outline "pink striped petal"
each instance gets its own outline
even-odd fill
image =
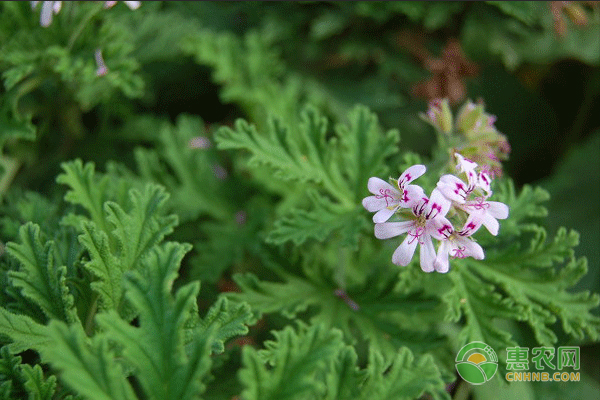
[[[469,186],[460,179],[453,175],[445,175],[440,178],[437,184],[437,189],[448,199],[455,202],[460,203],[464,203],[469,193]]]
[[[410,167],[405,170],[401,175],[398,180],[398,185],[401,189],[407,184],[411,182],[415,179],[423,175],[426,171],[426,166],[418,164]]]
[[[388,183],[381,179],[376,177],[371,177],[368,181],[368,185],[367,185],[369,192],[375,195],[379,195],[389,189],[392,193],[398,193],[398,190]]]

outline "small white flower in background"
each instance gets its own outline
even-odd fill
[[[490,176],[476,163],[456,153],[456,169],[466,175],[468,184],[455,175],[448,174],[441,177],[429,198],[425,196],[422,187],[407,184],[425,173],[425,165],[415,165],[406,170],[398,180],[398,189],[376,177],[369,178],[368,190],[375,195],[363,199],[362,205],[370,212],[378,212],[373,216],[375,236],[379,239],[386,239],[405,234],[408,234],[392,255],[392,263],[406,267],[412,259],[417,246],[420,245],[420,265],[423,271],[428,272],[436,271],[444,273],[449,271],[449,258],[460,258],[471,257],[482,260],[485,256],[482,247],[470,237],[483,225],[492,235],[497,235],[499,230],[498,219],[507,219],[509,212],[508,206],[502,203],[487,200],[492,194]],[[466,220],[462,229],[456,232],[449,218],[460,224]],[[387,222],[393,215],[399,215],[401,221]],[[436,255],[433,239],[438,240],[440,244]]]
[[[424,174],[426,170],[425,166],[421,165],[414,165],[407,169],[398,179],[395,187],[379,178],[375,177],[371,177],[368,182],[368,190],[375,195],[363,199],[362,204],[368,211],[377,213],[373,216],[373,222],[380,223],[387,221],[399,208],[409,208],[424,195],[423,189],[416,185],[409,185],[410,182]]]
[[[220,180],[224,180],[227,178],[228,174],[225,168],[222,166],[218,164],[214,164],[212,168],[213,173],[216,178]]]
[[[99,76],[103,76],[107,74],[108,70],[106,66],[100,49],[95,50],[95,59],[97,66],[96,75]]]
[[[58,14],[62,7],[62,1],[42,1],[42,4],[40,16],[40,25],[43,27],[47,27],[51,24],[52,20],[53,14]],[[40,1],[31,1],[32,9],[35,9],[37,5]]]
[[[213,146],[211,142],[210,139],[204,136],[199,136],[191,139],[188,145],[190,148],[195,149],[207,149]]]
[[[141,1],[123,1],[131,10],[135,10],[139,8],[141,4]],[[107,9],[111,8],[116,5],[117,1],[105,1],[104,8]]]

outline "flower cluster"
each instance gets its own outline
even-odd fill
[[[507,219],[509,211],[508,206],[502,203],[488,200],[492,194],[491,187],[491,177],[474,162],[457,153],[455,155],[457,172],[466,176],[467,183],[457,176],[448,174],[441,177],[431,194],[428,198],[421,187],[410,183],[425,173],[426,169],[424,165],[414,165],[407,169],[398,179],[388,183],[376,177],[369,178],[368,189],[374,195],[364,198],[362,204],[367,210],[376,213],[373,217],[375,236],[380,239],[386,239],[407,233],[406,237],[393,254],[392,263],[406,267],[411,260],[419,244],[420,246],[420,264],[423,271],[428,272],[436,271],[444,273],[449,271],[449,258],[459,258],[472,257],[476,259],[484,259],[484,252],[480,245],[470,237],[483,225],[493,235],[497,235],[499,230],[498,219]],[[396,222],[386,222],[396,214],[401,220]],[[440,242],[436,253],[433,239]],[[461,229],[456,229],[454,225],[460,225]]]

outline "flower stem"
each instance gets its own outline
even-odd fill
[[[87,13],[73,32],[69,40],[67,48],[71,50],[76,40],[80,36],[84,29],[89,23],[96,14],[101,10],[103,6],[103,2],[99,2],[101,3],[94,7]]]

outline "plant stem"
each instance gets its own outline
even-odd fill
[[[0,180],[0,200],[8,190],[21,165],[20,161],[16,159],[11,158],[4,156],[0,156],[0,165],[4,168],[4,172]]]
[[[85,27],[97,13],[101,10],[103,6],[101,1],[101,3],[92,8],[84,17],[74,31],[69,40],[67,48],[70,51],[78,37],[80,36],[83,31]]]

